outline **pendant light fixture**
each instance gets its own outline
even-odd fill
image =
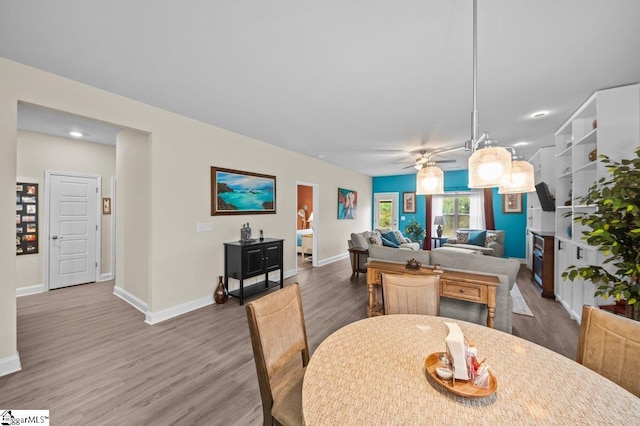
[[[512,163],[511,172],[504,175],[498,191],[499,194],[512,194],[530,192],[535,191],[534,172],[533,166],[527,161],[523,160],[521,156],[514,155]]]
[[[468,168],[469,178],[468,187],[473,188],[487,188],[499,186],[503,175],[511,172],[511,155],[505,148],[497,146],[494,141],[490,140],[488,134],[484,133],[478,138],[477,86],[477,0],[473,0],[473,100],[472,123],[472,132],[471,139],[464,145],[473,152],[468,161]]]
[[[416,195],[427,195],[444,194],[444,172],[432,161],[427,161],[416,175]]]

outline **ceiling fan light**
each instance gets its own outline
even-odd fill
[[[488,188],[500,186],[502,175],[511,173],[511,161],[512,155],[504,147],[490,146],[485,148],[476,150],[470,157],[468,161],[469,179],[468,188]]]
[[[503,175],[503,179],[498,191],[499,194],[512,194],[530,192],[535,191],[534,167],[527,161],[523,160],[516,160],[512,162],[511,173]]]
[[[428,162],[416,175],[416,195],[427,195],[444,194],[444,172],[432,162]]]

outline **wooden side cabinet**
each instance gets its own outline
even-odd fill
[[[230,296],[237,297],[241,306],[245,298],[277,286],[283,287],[283,239],[266,238],[262,240],[254,240],[244,243],[239,241],[224,243],[225,249],[224,284]],[[264,280],[246,287],[243,280],[264,274]],[[280,270],[280,281],[269,281],[269,272]],[[229,277],[239,281],[239,289],[229,291]]]
[[[532,272],[534,281],[542,287],[542,297],[549,298],[555,298],[554,281],[554,265],[555,261],[554,256],[554,236],[541,234],[533,232],[533,237],[532,260],[533,265]]]

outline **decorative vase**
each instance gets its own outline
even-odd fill
[[[441,238],[442,236],[443,230],[441,226],[442,225],[438,225],[438,227],[436,231],[437,233],[438,238]]]
[[[588,157],[590,161],[595,161],[597,158],[597,149],[594,149],[589,153]]]
[[[222,276],[219,276],[219,282],[217,287],[214,293],[214,300],[216,304],[223,304],[227,301],[228,297],[228,293],[224,285]]]
[[[570,239],[572,236],[572,227],[570,224],[567,229],[567,233]]]

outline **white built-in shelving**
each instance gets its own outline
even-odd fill
[[[601,160],[593,160],[594,154],[603,154],[615,160],[633,157],[635,149],[640,145],[640,84],[625,86],[597,91],[565,122],[555,134],[556,167],[558,171],[556,182],[555,246],[555,296],[579,323],[583,305],[597,305],[605,302],[592,296],[596,287],[591,283],[578,280],[573,282],[562,280],[561,275],[569,265],[590,265],[603,263],[602,254],[583,240],[583,231],[588,229],[573,220],[577,215],[596,211],[596,205],[583,205],[579,198],[585,196],[592,185],[601,178],[610,176]]]

